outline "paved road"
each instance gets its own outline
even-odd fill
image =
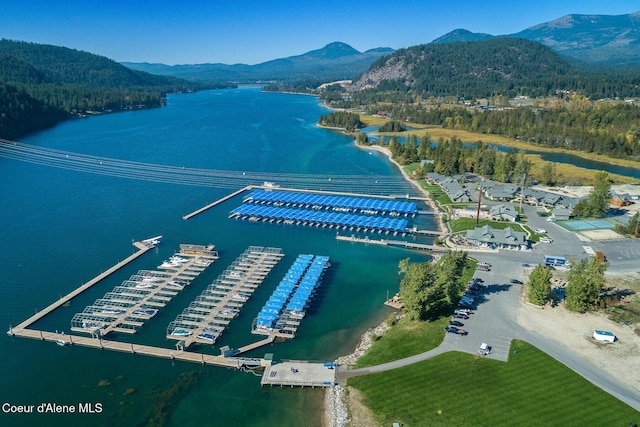
[[[460,351],[476,354],[481,343],[485,342],[492,346],[492,353],[486,357],[507,361],[511,340],[516,339],[526,341],[562,363],[600,388],[640,411],[640,397],[638,392],[612,378],[596,366],[580,358],[568,348],[520,326],[516,322],[518,310],[521,306],[519,295],[522,286],[508,283],[513,278],[522,279],[524,268],[522,263],[537,264],[542,262],[544,254],[549,254],[579,258],[586,256],[582,247],[583,243],[574,235],[554,225],[555,229],[533,212],[527,214],[532,228],[545,228],[554,240],[546,249],[535,248],[531,252],[502,251],[498,254],[492,253],[473,254],[479,261],[492,263],[493,267],[491,272],[476,272],[476,276],[484,280],[485,287],[478,297],[478,310],[467,320],[460,320],[465,324],[463,328],[469,331],[469,336],[446,334],[445,338],[440,346],[427,352],[399,360],[371,367],[351,370],[341,367],[337,371],[337,382],[343,384],[350,377],[385,371],[412,364],[449,351]],[[640,248],[640,242],[634,240],[635,247]]]

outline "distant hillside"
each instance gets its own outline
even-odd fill
[[[640,11],[625,15],[589,15],[571,14],[549,22],[540,24],[507,36],[523,38],[539,42],[566,56],[583,62],[611,68],[620,68],[629,67],[640,68]],[[494,36],[458,29],[432,41],[437,44],[463,41],[472,41],[485,40]]]
[[[456,29],[438,38],[433,40],[432,43],[437,44],[449,43],[456,42],[469,42],[486,40],[497,37],[492,35],[483,33],[474,33],[464,29]]]
[[[196,84],[165,76],[156,76],[127,68],[107,58],[81,51],[56,46],[4,40],[0,41],[0,138],[15,138],[28,132],[52,125],[67,118],[89,112],[115,111],[125,109],[161,106],[167,92],[193,90],[200,87]]]
[[[347,44],[336,42],[327,45],[323,48],[300,55],[277,59],[254,65],[238,64],[233,65],[219,64],[202,64],[169,66],[162,64],[136,63],[124,62],[122,64],[132,69],[199,82],[211,82],[230,81],[242,83],[307,80],[320,80],[327,81],[353,78],[364,72],[373,62],[382,56],[392,53],[394,49],[386,48],[371,49],[365,52],[360,52]]]
[[[495,38],[486,41],[420,45],[398,50],[391,55],[375,62],[352,86],[352,90],[375,89],[382,91],[406,91],[410,89],[414,92],[426,96],[454,95],[458,97],[475,98],[487,97],[496,94],[545,94],[558,88],[560,80],[571,73],[572,68],[566,61],[550,49],[538,43],[522,39],[506,38]]]

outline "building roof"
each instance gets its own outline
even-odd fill
[[[466,233],[467,240],[491,244],[514,246],[526,245],[526,233],[515,231],[510,227],[503,229],[495,229],[488,225],[471,230],[467,230],[467,235]]]

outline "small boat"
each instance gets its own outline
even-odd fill
[[[151,282],[144,282],[144,281],[136,284],[134,287],[138,289],[144,289],[153,288],[154,286],[155,285]]]
[[[169,258],[170,263],[171,262],[180,264],[188,262],[188,259],[181,257],[177,255],[174,255]]]
[[[91,330],[104,329],[106,326],[106,324],[101,322],[83,321],[82,324],[82,328],[85,329]]]
[[[235,309],[225,309],[220,312],[221,315],[234,318],[238,316],[239,312],[239,310]]]
[[[55,341],[57,345],[64,347],[65,346],[68,344],[70,344],[71,343],[62,339],[56,339]]]
[[[138,315],[148,317],[150,318],[156,315],[158,311],[157,309],[149,308],[140,308],[142,309],[137,309],[133,311],[133,315]]]
[[[181,290],[185,288],[188,284],[188,282],[180,281],[169,281],[167,284],[167,286],[177,288]]]
[[[118,309],[111,309],[105,308],[107,309],[102,309],[99,313],[103,314],[116,315],[122,314],[126,311]]]
[[[192,335],[192,332],[184,329],[175,329],[171,334],[171,335],[176,336],[182,336],[186,337]]]
[[[214,343],[217,337],[210,333],[202,333],[197,335],[197,338],[203,340],[207,341],[211,343]]]
[[[244,302],[248,301],[249,297],[250,296],[244,293],[240,292],[238,293],[237,293],[232,296],[232,299],[239,300],[243,302]]]
[[[182,267],[182,264],[178,262],[176,262],[169,260],[164,260],[163,263],[157,268],[166,269],[176,269]]]

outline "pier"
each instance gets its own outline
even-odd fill
[[[238,195],[248,190],[255,188],[254,186],[249,185],[238,190],[230,194],[207,205],[188,214],[183,216],[183,220],[187,220],[195,216],[228,200],[233,198]]]
[[[129,333],[133,334],[151,318],[196,277],[219,257],[212,244],[208,247],[197,245],[181,245],[182,249],[188,249],[164,261],[158,268],[163,271],[141,270],[119,285],[79,313],[74,316],[71,321],[71,330],[75,332],[87,333],[101,338],[112,332]]]
[[[337,365],[331,362],[323,363],[317,363],[302,361],[287,361],[278,363],[270,363],[266,365],[261,381],[261,385],[273,385],[296,387],[332,387],[336,382],[336,377]]]
[[[403,247],[409,249],[413,249],[437,252],[447,252],[449,248],[442,246],[423,244],[398,240],[382,239],[371,239],[367,237],[358,237],[354,235],[349,236],[345,236],[337,234],[336,236],[336,240],[341,241],[345,241],[359,243],[387,246],[392,246]]]
[[[276,264],[284,255],[279,248],[268,248],[256,246],[251,246],[244,252],[213,282],[172,322],[167,327],[167,338],[177,340],[177,348],[186,348],[194,343],[213,345],[232,320],[239,315],[242,307]],[[251,348],[242,351],[247,351],[258,346],[254,344]]]
[[[30,317],[12,329],[15,331],[19,331],[28,327],[61,306],[65,305],[73,298],[79,295],[89,289],[96,284],[136,259],[151,249],[155,247],[155,244],[142,242],[133,242],[133,245],[139,250],[131,255],[79,287],[37,313]]]

